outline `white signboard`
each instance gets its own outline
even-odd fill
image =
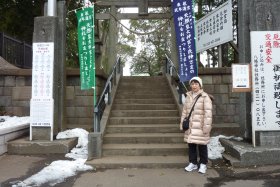
[[[30,111],[31,121],[30,125],[32,126],[49,127],[53,127],[53,113],[54,109],[53,92],[53,77],[54,55],[54,43],[53,42],[49,43],[33,43],[33,55],[32,78],[32,96],[30,104]]]
[[[217,8],[213,11],[202,18],[196,23],[196,52],[198,53],[222,44],[227,42],[233,40],[232,8],[232,4],[231,0],[229,0]]]
[[[250,73],[250,65],[248,64],[233,64],[232,67],[232,90],[235,92],[250,92],[251,90],[250,84],[251,86],[250,78],[251,74]]]
[[[54,118],[53,119],[54,103],[53,99],[31,99],[31,109],[30,113],[31,117],[31,126],[40,126],[38,127],[47,126],[52,127]]]
[[[54,52],[54,43],[33,43],[33,55],[32,76],[32,98],[35,99],[48,98],[52,98],[53,88],[52,83],[53,85],[53,74]]]
[[[252,120],[253,136],[255,135],[255,131],[273,131],[280,130],[280,54],[280,31],[256,31],[251,33],[251,52],[252,74],[252,85],[253,89],[252,108]]]

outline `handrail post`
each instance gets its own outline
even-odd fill
[[[111,93],[111,82],[108,88],[107,95],[108,93],[108,104],[109,106],[112,102]]]
[[[118,61],[117,69],[117,73],[120,73],[121,66],[120,61],[120,59],[118,59],[119,63]]]
[[[168,60],[169,59],[165,58],[165,73],[168,74],[169,67],[168,66]]]
[[[117,83],[117,70],[115,68],[114,73],[114,78],[113,76],[114,85],[118,84]],[[116,68],[117,68],[117,67],[116,66]]]
[[[100,122],[99,111],[98,107],[95,107],[94,112],[94,132],[100,132]]]
[[[4,57],[3,56],[4,52],[4,33],[0,32],[0,56]]]
[[[25,46],[25,42],[23,42],[23,55],[22,53],[23,57],[22,55],[23,61],[23,66],[21,67],[25,67],[26,63],[26,58],[25,60],[26,53]]]

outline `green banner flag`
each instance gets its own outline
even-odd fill
[[[76,12],[77,20],[78,18],[78,44],[79,52],[80,72],[81,86],[81,90],[87,90],[92,88],[95,89],[95,51],[94,30],[94,7],[88,7],[80,10]]]

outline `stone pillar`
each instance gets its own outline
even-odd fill
[[[59,70],[58,71],[58,76],[57,83],[58,89],[57,87],[58,93],[57,91],[58,102],[55,103],[55,108],[57,108],[58,118],[56,127],[54,127],[54,134],[56,134],[61,131],[65,130],[66,126],[65,115],[65,111],[66,85],[66,63],[65,65],[66,57],[66,50],[65,52],[66,46],[65,47],[66,41],[66,1],[64,0],[58,0],[57,5],[57,15],[58,19],[57,36],[58,34],[57,41],[57,50],[58,48],[57,55],[57,63],[54,64],[55,69]],[[47,16],[48,3],[45,0],[44,9],[44,16]]]
[[[171,59],[175,66],[177,70],[178,71],[179,71],[179,67],[178,52],[176,41],[176,34],[175,30],[174,19],[171,19],[170,23],[171,25],[171,52],[172,56],[171,54]]]
[[[117,35],[117,23],[116,19],[117,15],[117,10],[116,6],[111,6],[111,11],[110,9],[111,14],[109,28],[109,37],[108,54],[108,68],[106,69],[106,73],[110,73],[111,70],[115,62],[116,58],[116,53]]]
[[[250,1],[246,0],[239,0],[238,3],[238,37],[239,59],[239,63],[248,63],[248,65],[251,61],[250,36],[249,21],[249,17]],[[240,97],[239,101],[240,107],[240,125],[242,136],[246,139],[252,139],[251,108],[251,93],[240,93]]]
[[[58,35],[57,33],[58,17],[50,16],[44,16],[42,17],[36,17],[34,20],[34,28],[33,39],[33,43],[39,43],[54,42],[54,65],[57,64],[57,54],[58,48],[57,41]],[[32,127],[32,140],[50,140],[51,134],[52,134],[51,129],[50,127]],[[58,86],[57,85],[58,69],[54,67],[53,74],[53,95],[54,103],[55,103],[57,103],[58,99],[57,95],[58,91],[57,90]],[[58,110],[56,104],[54,106],[54,123],[53,127],[55,132],[57,128]]]
[[[66,45],[65,47],[66,41],[66,0],[62,0],[57,2],[57,6],[58,26],[58,38],[57,42],[58,48],[58,60],[56,64],[54,64],[55,68],[59,69],[58,70],[58,99],[57,105],[58,111],[58,132],[65,130],[66,123],[65,120],[65,108],[66,88],[66,69],[65,65],[66,57]]]

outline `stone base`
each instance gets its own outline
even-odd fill
[[[280,131],[259,131],[261,132],[256,132],[256,145],[259,146],[263,146],[276,147],[280,147]]]
[[[102,135],[101,133],[97,133],[93,132],[94,133],[89,133],[88,138],[88,160],[91,160],[95,158],[101,158],[102,156]]]
[[[8,143],[8,154],[30,155],[41,154],[65,154],[71,151],[71,149],[75,147],[76,146],[78,142],[78,138],[61,139],[52,141],[48,141],[36,140],[31,141],[30,142],[29,137],[19,139],[15,140]]]
[[[29,131],[29,124],[23,124],[25,125],[9,127],[1,129],[0,136],[0,155],[1,155],[7,152],[7,147],[8,141],[10,141],[26,135],[28,135]]]
[[[229,161],[230,162],[232,166],[239,167],[258,166],[267,165],[280,164],[279,156],[280,154],[280,148],[278,147],[273,147],[261,146],[253,147],[253,145],[249,143],[232,140],[222,139],[220,139],[221,145],[225,148],[225,152],[223,154],[224,159]]]

